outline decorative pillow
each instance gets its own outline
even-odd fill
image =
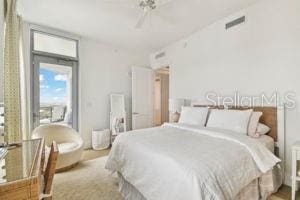
[[[260,123],[259,123],[257,127],[257,131],[256,129],[257,134],[262,135],[264,135],[268,133],[271,129],[271,128],[264,124]]]
[[[179,123],[194,125],[205,126],[206,120],[207,120],[208,110],[209,112],[208,108],[196,107],[182,107],[182,110],[180,116],[178,124]]]
[[[246,110],[226,110],[212,109],[210,113],[208,121],[206,126],[209,127],[218,128],[226,130],[228,130],[247,135],[248,131],[248,126],[250,118],[251,115],[253,111],[252,109]]]
[[[249,122],[248,129],[248,135],[252,137],[255,137],[256,138],[260,136],[256,131],[259,123],[259,120],[263,113],[261,112],[252,112]]]

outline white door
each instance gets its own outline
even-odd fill
[[[151,69],[144,68],[140,67],[133,67],[132,70],[132,130],[139,129],[153,127],[153,112],[154,106],[153,102],[154,82],[154,71]]]

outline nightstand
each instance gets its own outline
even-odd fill
[[[298,171],[297,161],[300,160],[300,141],[296,141],[292,146],[292,200],[295,200],[295,196],[297,187],[297,182],[300,181],[300,171]]]

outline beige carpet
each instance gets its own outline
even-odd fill
[[[54,183],[54,189],[53,200],[121,200],[122,198],[118,191],[117,178],[110,175],[109,171],[104,168],[107,157],[103,157],[83,162],[79,163],[76,167],[66,172],[60,173],[55,174]]]
[[[95,159],[101,157],[108,156],[108,155],[110,151],[110,149],[98,150],[98,151],[90,149],[86,150],[84,150],[83,153],[81,160],[81,161],[85,161]]]

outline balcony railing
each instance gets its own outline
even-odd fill
[[[41,105],[39,112],[40,118],[40,122],[43,123],[47,123],[60,122],[65,120],[66,110],[66,106],[64,105],[43,105],[42,107]]]

